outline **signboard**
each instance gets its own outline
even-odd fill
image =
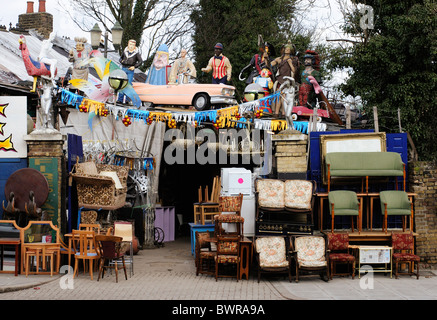
[[[0,158],[27,158],[27,144],[24,138],[27,133],[27,97],[23,96],[0,96]]]

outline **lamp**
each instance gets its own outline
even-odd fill
[[[126,73],[122,70],[120,69],[116,69],[109,74],[109,78],[108,81],[110,86],[114,89],[115,93],[123,89],[127,86],[128,82],[128,78]]]
[[[118,21],[116,22],[111,30],[112,36],[112,40],[115,50],[108,50],[108,31],[105,27],[104,40],[104,55],[106,59],[108,52],[117,52],[120,47],[123,34],[123,29]],[[99,48],[102,31],[97,23],[96,23],[90,31],[91,37],[91,44],[94,50]]]

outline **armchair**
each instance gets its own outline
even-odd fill
[[[413,231],[413,222],[414,214],[413,203],[409,201],[408,194],[404,191],[392,190],[387,191],[381,191],[380,194],[381,212],[384,216],[383,230],[387,233],[388,226],[387,225],[387,219],[389,215],[393,216],[394,215],[402,216],[403,222],[403,233],[406,229],[406,217],[409,216],[410,218],[410,231]]]
[[[289,254],[289,238],[284,236],[267,236],[263,237],[258,237],[255,241],[255,254],[258,270],[258,284],[260,281],[261,273],[283,273],[288,274],[289,280],[291,283],[291,257]]]
[[[295,237],[292,249],[293,256],[295,260],[296,270],[296,282],[300,281],[299,280],[300,271],[317,272],[319,273],[321,278],[325,281],[329,281],[329,274],[328,265],[326,257],[326,241],[323,237],[319,236],[298,236],[300,237]]]
[[[360,200],[359,202],[357,196],[355,192],[347,190],[339,190],[337,191],[332,191],[328,193],[329,208],[331,216],[331,233],[335,232],[334,231],[334,220],[335,216],[351,216],[351,229],[354,233],[354,226],[353,217],[356,216],[359,233],[361,232],[362,209]]]

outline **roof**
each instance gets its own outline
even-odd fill
[[[0,29],[0,88],[5,87],[19,91],[26,90],[33,81],[33,77],[29,76],[24,65],[19,47],[19,41],[20,34],[18,34]],[[75,47],[75,41],[68,38],[63,38],[56,36],[53,47],[48,57],[57,60],[58,76],[63,77],[72,65],[68,60],[68,54],[70,50]],[[40,52],[43,39],[35,32],[30,30],[28,35],[24,35],[31,57],[36,59]],[[94,69],[90,67],[90,73],[89,80],[93,83],[97,83],[100,81]],[[118,53],[113,52],[109,52],[107,57],[118,64],[119,57]],[[137,73],[140,70],[136,70],[136,79]],[[89,46],[90,44],[85,44]]]

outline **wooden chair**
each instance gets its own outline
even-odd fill
[[[101,225],[99,224],[93,224],[81,223],[79,226],[79,230],[92,231],[94,231],[96,235],[100,234],[101,229]]]
[[[127,275],[125,262],[124,257],[124,253],[120,252],[121,247],[122,237],[102,235],[96,235],[95,239],[99,250],[100,256],[100,260],[99,273],[97,281],[99,281],[100,277],[103,279],[105,269],[110,268],[114,268],[116,277],[116,281],[118,284],[118,263],[115,262],[121,259],[126,281],[127,279]]]
[[[357,217],[357,222],[359,234],[361,232],[362,210],[361,202],[359,201],[356,193],[352,191],[346,190],[338,190],[336,191],[332,191],[328,193],[329,208],[331,216],[331,233],[335,232],[334,231],[334,220],[335,216],[351,216],[351,229],[354,233],[354,227],[353,216]]]
[[[383,226],[383,230],[386,234],[388,229],[387,222],[388,216],[402,216],[403,224],[403,233],[406,229],[406,217],[409,216],[410,220],[410,224],[409,228],[413,232],[414,211],[413,206],[413,202],[410,202],[407,192],[403,191],[395,190],[390,190],[386,191],[381,191],[380,194],[381,212],[384,216]]]
[[[215,257],[215,278],[217,282],[218,277],[234,277],[234,275],[220,274],[219,271],[219,266],[223,264],[230,265],[236,265],[236,273],[237,283],[240,276],[239,274],[240,270],[240,255],[239,257],[240,249],[240,236],[227,236],[217,235],[217,253]]]
[[[299,236],[295,238],[293,243],[292,241],[292,250],[293,256],[295,260],[296,270],[296,282],[299,282],[300,271],[314,272],[319,273],[321,278],[325,281],[329,281],[329,274],[328,265],[326,257],[326,242],[324,238],[320,236]]]
[[[292,281],[291,272],[291,257],[289,253],[289,238],[286,236],[263,236],[261,237],[257,237],[255,241],[255,254],[258,270],[258,284],[260,281],[261,273],[272,273],[287,274],[290,282]]]
[[[399,274],[414,275],[419,279],[419,267],[420,257],[414,254],[414,237],[411,231],[410,233],[392,233],[391,239],[391,243],[393,252],[392,257],[395,269],[395,278],[397,279]],[[399,273],[399,263],[409,263],[409,271],[405,273]],[[414,274],[414,263],[416,266],[416,271]]]
[[[215,215],[214,219],[216,234],[234,234],[238,235],[243,236],[244,232],[244,219],[241,215],[241,210],[243,198],[243,194],[240,193],[238,196],[219,196],[219,214]],[[230,229],[225,232],[224,228],[222,227],[224,223],[228,225]],[[235,226],[235,231],[231,231],[230,228],[231,224]]]
[[[213,180],[213,186],[212,191],[209,197],[208,190],[208,185],[205,189],[205,194],[202,202],[195,204],[194,219],[195,224],[199,222],[203,225],[205,224],[205,221],[209,220],[214,221],[214,215],[220,214],[219,205],[219,199],[221,187],[220,177],[216,176]],[[201,194],[201,189],[198,193]]]
[[[196,239],[195,250],[195,255],[196,277],[199,273],[204,274],[213,275],[215,271],[214,267],[215,257],[217,252],[211,250],[211,243],[205,239],[210,238],[210,232],[200,232],[196,231],[195,234]]]
[[[351,274],[353,280],[355,273],[355,256],[349,252],[349,235],[346,233],[327,233],[328,245],[328,259],[330,267],[330,278],[332,281],[333,275],[347,275]],[[336,265],[340,263],[349,265],[347,267],[351,266],[351,271],[348,273],[336,273]]]
[[[89,261],[89,272],[92,281],[93,279],[93,262],[99,259],[99,253],[96,246],[95,239],[95,233],[92,231],[72,230],[73,243],[73,247],[75,252],[75,262],[73,278],[78,274],[79,260],[82,260],[84,268],[84,273],[86,270],[86,262]]]

